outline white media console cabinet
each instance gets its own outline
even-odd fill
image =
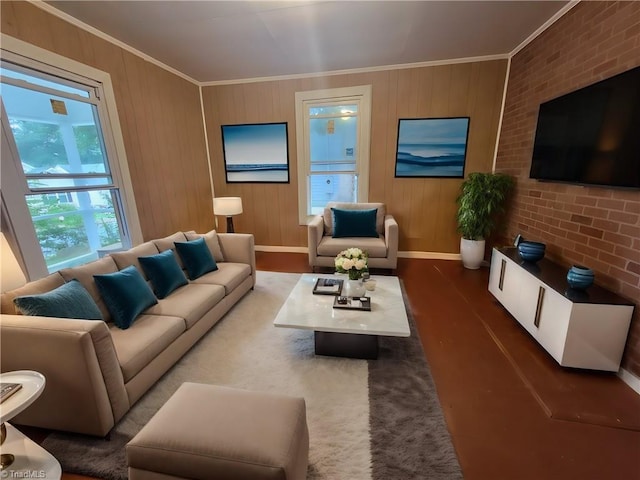
[[[566,279],[567,269],[546,259],[533,263],[523,261],[516,248],[493,248],[489,284],[489,290],[496,298],[552,357],[562,366],[607,371],[618,371],[628,332],[634,307],[633,303],[595,284],[584,291],[570,289]]]

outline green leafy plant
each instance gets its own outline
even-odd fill
[[[470,174],[461,187],[461,193],[457,199],[459,206],[457,216],[458,232],[467,240],[481,240],[487,238],[495,227],[496,218],[504,212],[505,201],[514,184],[513,178],[507,174],[481,173],[476,172]]]

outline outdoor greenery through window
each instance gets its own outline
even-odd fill
[[[0,70],[4,125],[8,122],[18,156],[19,169],[24,185],[24,197],[47,268],[50,272],[96,259],[102,251],[120,248],[128,244],[123,222],[119,190],[112,177],[100,116],[100,92],[98,86],[80,84],[4,62]]]

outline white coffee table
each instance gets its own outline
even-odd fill
[[[0,421],[6,429],[6,438],[0,447],[2,455],[2,478],[33,478],[60,479],[62,473],[60,463],[44,449],[24,435],[14,427],[6,422],[30,406],[41,394],[45,386],[45,377],[38,372],[25,370],[4,373],[0,374],[0,381],[8,383],[22,383],[22,388],[10,397],[0,404]]]
[[[410,336],[410,329],[398,277],[389,276],[376,276],[376,289],[365,294],[371,298],[371,311],[333,309],[334,295],[313,295],[312,290],[317,278],[336,278],[331,275],[303,274],[274,320],[274,327],[306,329],[315,331],[315,354],[322,355],[374,359],[378,356],[378,336],[391,336],[406,337]]]

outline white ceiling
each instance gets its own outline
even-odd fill
[[[566,5],[567,1],[207,1],[63,1],[47,1],[56,8],[200,82],[215,82],[368,68],[509,54]]]

